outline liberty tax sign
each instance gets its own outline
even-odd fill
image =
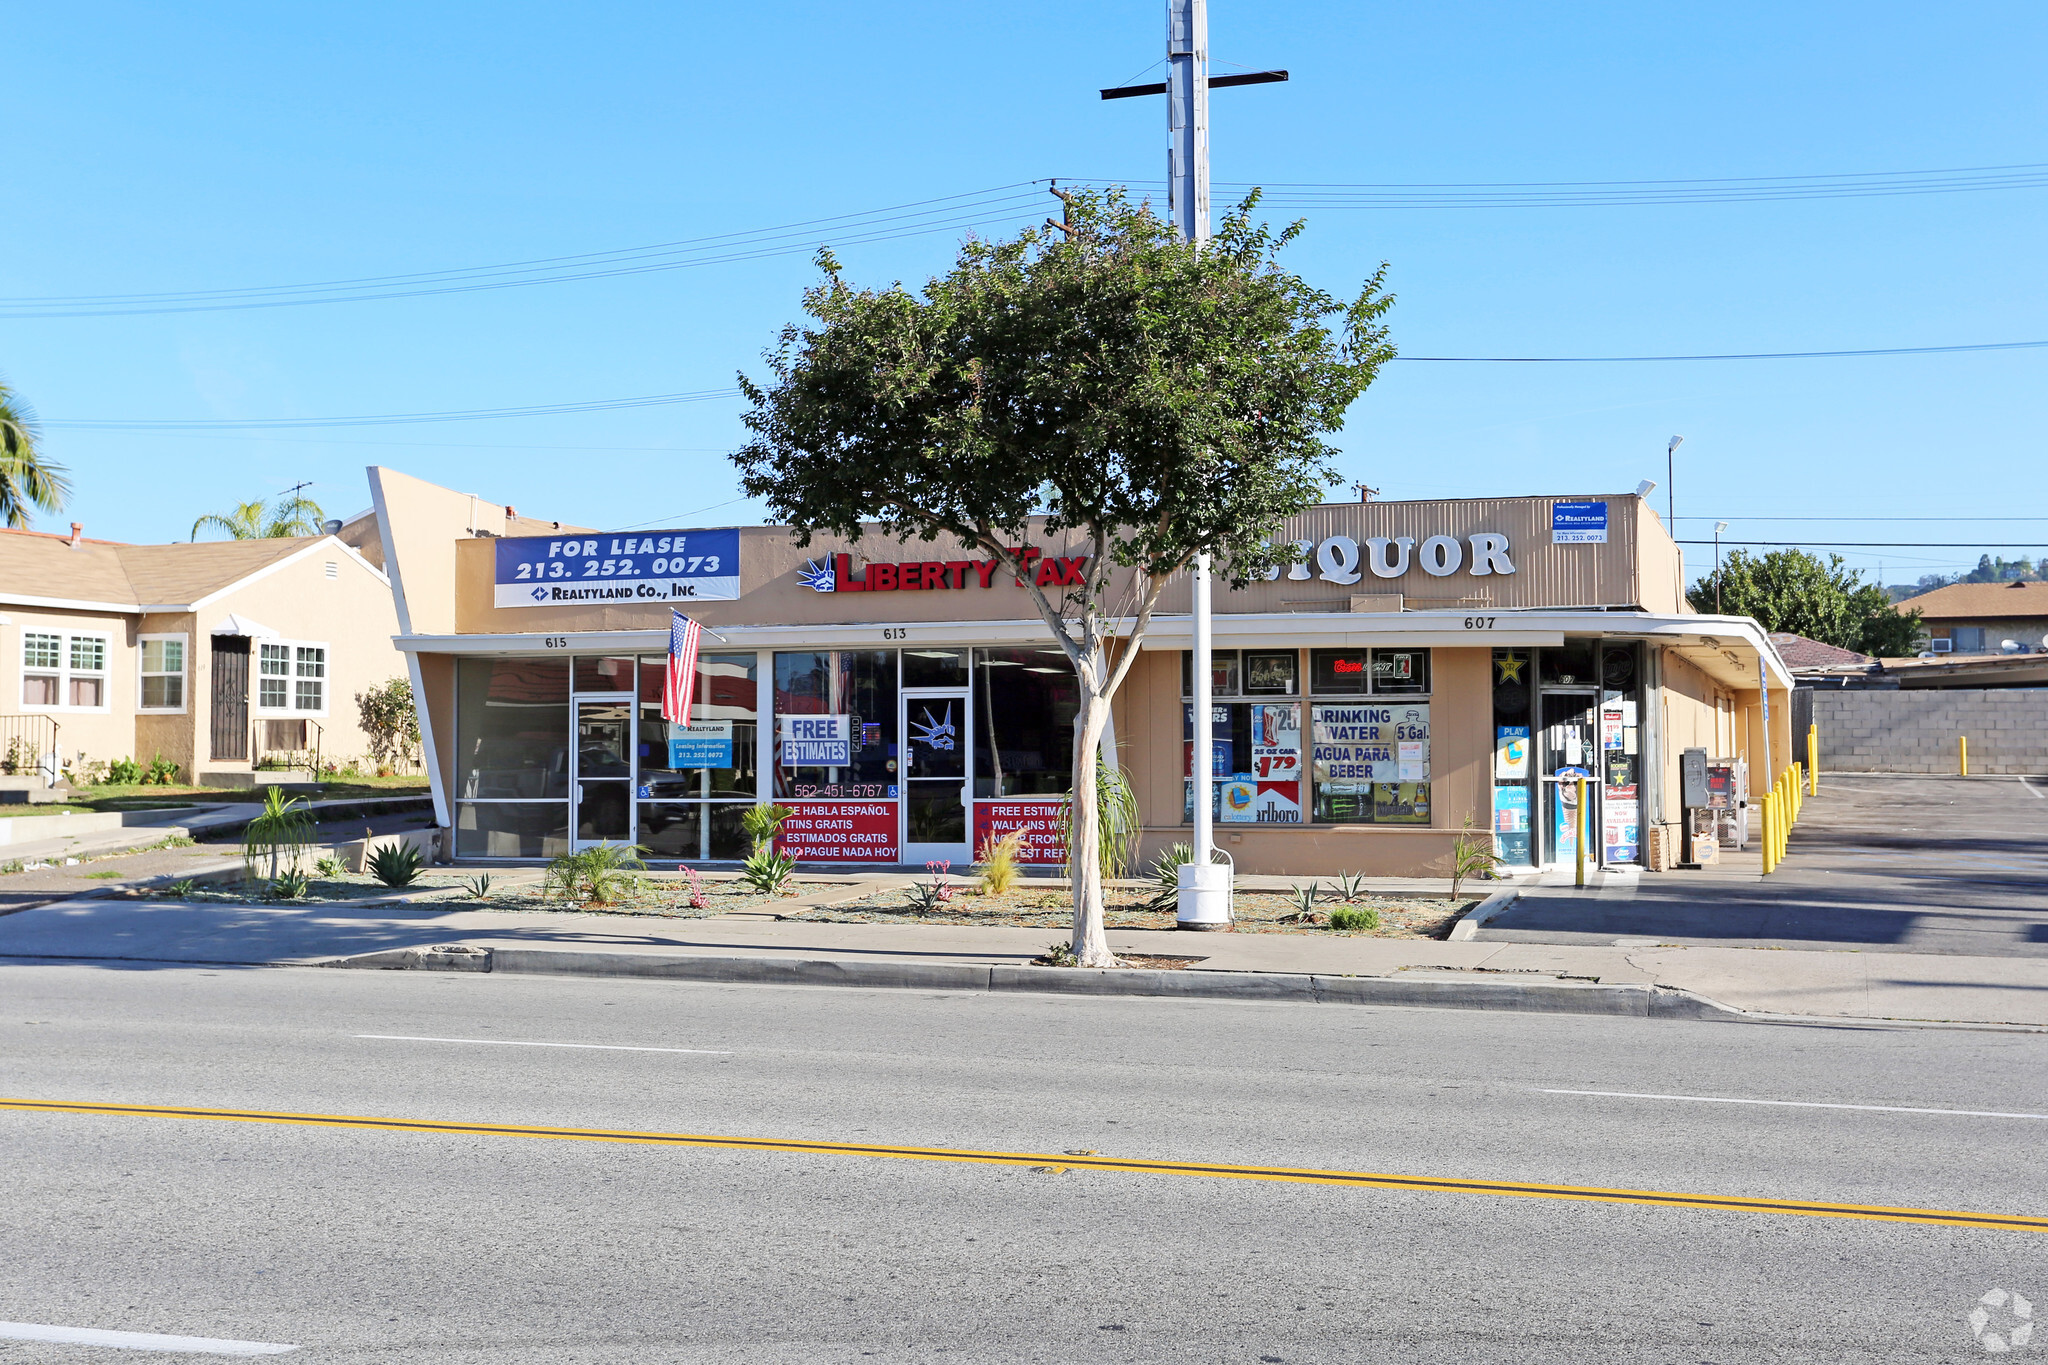
[[[651,603],[738,599],[740,595],[740,535],[737,528],[621,534],[499,538],[495,543],[494,606],[504,608],[617,603]]]

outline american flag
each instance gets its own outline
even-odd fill
[[[661,710],[662,720],[675,724],[688,725],[694,685],[696,665],[702,631],[697,623],[672,609],[667,666]]]

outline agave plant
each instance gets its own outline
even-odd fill
[[[304,870],[294,867],[280,874],[269,883],[268,891],[271,898],[283,900],[301,900],[308,894],[311,886],[311,878]]]
[[[741,866],[740,876],[751,888],[765,895],[776,896],[783,892],[794,874],[796,861],[787,854],[777,852],[770,843],[760,846]]]
[[[369,858],[369,872],[383,884],[394,888],[409,885],[416,879],[423,867],[424,859],[419,849],[409,841],[385,845],[377,849]]]

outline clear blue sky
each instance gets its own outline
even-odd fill
[[[187,5],[15,6],[8,22],[8,212],[0,221],[0,296],[148,293],[379,276],[605,250],[795,222],[1052,176],[1152,180],[1163,174],[1164,112],[1158,99],[1100,102],[1095,89],[1137,76],[1161,54],[1161,1],[1034,5]],[[195,516],[305,480],[333,513],[367,505],[362,466],[375,462],[586,525],[718,524],[757,516],[731,499],[738,402],[416,426],[203,434],[65,429],[61,420],[315,417],[504,407],[722,388],[759,357],[813,275],[807,249],[764,259],[521,289],[278,309],[0,321],[0,372],[38,406],[78,486],[74,515],[94,534],[147,541],[183,537]],[[1287,66],[1292,83],[1216,93],[1214,175],[1223,182],[1486,183],[1815,175],[2048,162],[2048,9],[2037,4],[1355,5],[1212,0],[1211,37],[1217,68]],[[1730,538],[2048,543],[2043,401],[2048,351],[1877,359],[1569,366],[1395,364],[1350,413],[1343,468],[1395,498],[1627,489],[1664,474],[1665,441],[1680,432],[1679,515],[1727,518]],[[1390,261],[1395,342],[1410,355],[1555,355],[1833,349],[2048,338],[2043,230],[2048,188],[1971,193],[1617,207],[1314,210],[1295,264],[1338,292]],[[951,256],[945,233],[842,248],[856,280],[922,279]],[[1894,581],[1975,562],[1975,550],[1848,551]],[[1762,521],[1763,517],[1999,517],[2031,523]]]

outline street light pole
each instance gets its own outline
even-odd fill
[[[1676,540],[1675,507],[1675,451],[1686,439],[1681,435],[1674,435],[1670,440],[1667,447],[1667,484],[1668,530],[1672,537]]]
[[[1716,615],[1722,614],[1721,584],[1721,558],[1720,537],[1728,528],[1726,521],[1717,521],[1714,525],[1715,547],[1715,576],[1714,574]]]

